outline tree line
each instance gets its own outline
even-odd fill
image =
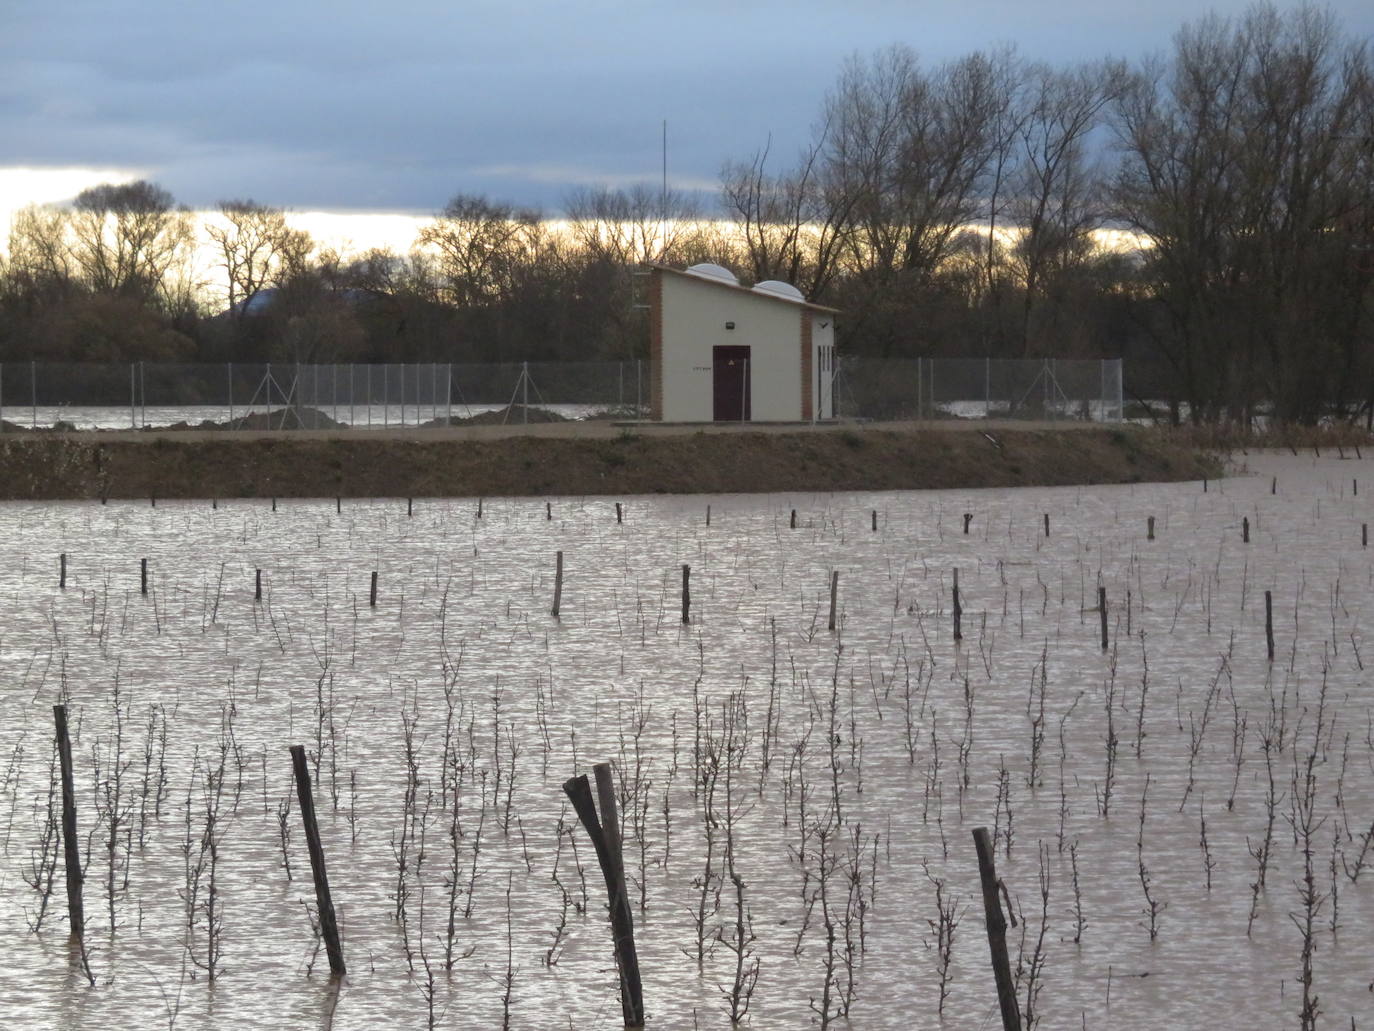
[[[422,228],[408,254],[379,249],[349,256],[318,246],[277,206],[227,199],[211,215],[195,216],[155,183],[103,185],[82,192],[69,208],[33,207],[15,217],[0,268],[0,360],[127,361],[417,361],[624,360],[647,356],[641,270],[646,263],[721,262],[748,282],[782,278],[814,300],[843,310],[837,341],[845,354],[881,357],[1125,357],[1128,392],[1164,404],[1173,419],[1244,421],[1266,411],[1287,422],[1374,415],[1374,69],[1368,42],[1348,37],[1327,10],[1257,6],[1236,20],[1207,16],[1180,29],[1169,52],[1133,64],[1109,59],[1058,66],[1025,60],[1012,48],[982,51],[933,67],[900,45],[845,62],[800,153],[780,158],[767,141],[754,154],[724,163],[717,200],[649,187],[580,190],[567,197],[561,219],[480,196],[457,195]],[[201,278],[191,257],[198,249],[215,253],[213,280]]]

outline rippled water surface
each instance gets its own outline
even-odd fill
[[[1363,1026],[1374,1005],[1367,927],[1374,914],[1374,766],[1368,662],[1374,568],[1360,534],[1371,513],[1360,460],[1250,455],[1247,468],[1222,483],[1049,490],[534,500],[440,500],[315,502],[0,505],[0,846],[0,1011],[12,1028],[500,1027],[612,1028],[621,1019],[600,872],[560,786],[599,760],[616,763],[627,866],[650,1026],[729,1026],[729,992],[740,968],[752,1027],[819,1025],[827,993],[833,1027],[997,1027],[971,828],[988,826],[1018,925],[1007,934],[1023,1000],[1046,1027],[1296,1027],[1303,1004],[1303,924],[1310,922],[1314,995],[1325,1027]],[[52,706],[62,700],[72,713],[90,974],[69,951],[62,860],[49,826],[53,779]],[[333,986],[312,934],[313,893],[287,751],[307,746],[349,976]],[[957,567],[964,640],[953,641],[951,585]],[[559,619],[550,614],[557,551],[566,568]],[[681,622],[681,565],[691,565],[691,623]],[[1276,658],[1266,659],[1265,591],[1272,593]],[[1098,584],[1106,589],[1110,647],[1099,642]],[[831,572],[838,573],[837,630],[827,629]],[[941,929],[952,930],[941,1010]],[[139,559],[148,558],[150,594],[140,595]]]

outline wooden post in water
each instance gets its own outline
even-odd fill
[[[62,814],[61,823],[61,835],[63,839],[70,934],[80,941],[84,936],[84,912],[82,892],[84,877],[80,855],[80,842],[77,835],[76,803],[71,746],[67,723],[66,705],[53,705],[55,726],[61,773]]]
[[[953,603],[953,630],[954,640],[957,642],[962,640],[961,620],[962,614],[962,608],[960,600],[958,577],[958,568],[954,567],[953,572],[952,599]]]
[[[150,508],[156,508],[156,495],[151,495],[150,498]]]
[[[563,583],[563,551],[557,551],[554,594],[551,614],[557,619],[560,615],[562,587]]]
[[[217,510],[217,498],[212,498],[212,510]]]
[[[999,896],[999,882],[995,871],[994,852],[987,828],[979,827],[972,830],[977,856],[985,913],[987,935],[1004,1031],[1020,1031],[1021,1024],[1015,984],[1012,978],[1006,944],[1006,920],[1002,911]]]
[[[1362,547],[1367,547],[1368,543],[1368,523],[1362,523]]]
[[[370,607],[375,607],[377,599],[378,575],[378,571],[372,571],[371,575],[370,594],[369,603]]]
[[[318,828],[305,750],[303,745],[291,745],[290,749],[297,788],[298,800],[307,843],[316,893],[318,917],[321,933],[324,939],[332,977],[343,977],[346,971]]]
[[[598,764],[594,768],[597,784],[597,800],[600,804],[600,819],[586,775],[573,776],[564,783],[563,788],[593,844],[607,887],[616,964],[619,976],[623,1021],[626,1028],[643,1027],[644,1011],[641,981],[634,941],[632,913],[625,884],[615,796],[609,764]]]
[[[790,518],[790,528],[795,529],[797,525],[797,513],[795,509],[792,508]]]
[[[551,502],[546,501],[546,521],[551,521]]]
[[[708,527],[711,525],[711,506],[709,503],[706,507],[706,513],[705,522]]]
[[[871,531],[876,532],[878,528],[878,514],[875,508],[871,513]]]
[[[67,553],[61,553],[60,558],[60,565],[59,588],[65,590],[67,571]]]
[[[1250,537],[1250,529],[1248,515],[1242,519],[1242,537],[1243,543],[1249,543]]]
[[[1050,520],[1049,513],[1045,512],[1043,515],[1043,526],[1045,539],[1050,537]]]
[[[483,517],[483,499],[479,497],[476,518],[480,521]]]
[[[622,507],[620,502],[615,502],[615,509],[617,524],[621,524],[623,521]]]
[[[408,498],[407,509],[407,517],[413,517],[413,498]]]
[[[271,511],[275,513],[277,510],[277,500],[275,496],[271,500]]]
[[[148,560],[142,557],[140,566],[141,586],[141,595],[147,595],[148,591],[148,570],[147,566]]]
[[[832,571],[830,584],[828,629],[834,632],[836,625],[837,594],[838,578],[838,571]]]
[[[1155,516],[1152,515],[1147,517],[1147,540],[1151,541],[1155,540]]]
[[[1275,655],[1272,614],[1272,594],[1271,590],[1265,590],[1265,626],[1268,661],[1272,663]]]
[[[1277,481],[1276,476],[1271,478],[1271,496],[1276,494]]]
[[[1100,622],[1101,647],[1105,652],[1108,648],[1108,607],[1105,587],[1099,585],[1098,594]]]
[[[968,536],[969,533],[969,529],[973,514],[967,512],[963,514],[963,533]]]
[[[681,616],[681,623],[686,624],[690,623],[690,564],[682,564]]]
[[[255,602],[261,602],[262,598],[262,581],[261,568],[255,570]]]
[[[341,496],[336,496],[336,514],[341,514]]]

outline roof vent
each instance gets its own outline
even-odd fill
[[[729,270],[719,264],[704,262],[692,266],[686,269],[686,273],[701,278],[725,283],[729,285],[738,285],[738,278]]]
[[[752,289],[757,292],[796,302],[805,303],[805,299],[800,290],[791,284],[776,280],[766,280],[756,284]]]

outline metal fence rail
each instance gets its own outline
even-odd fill
[[[0,429],[117,429],[180,426],[230,429],[428,426],[467,420],[525,422],[534,418],[647,417],[651,365],[647,361],[477,364],[348,364],[0,363]],[[834,391],[839,419],[912,419],[995,418],[1120,420],[1122,416],[1122,362],[1118,360],[883,359],[843,358],[836,369]]]

